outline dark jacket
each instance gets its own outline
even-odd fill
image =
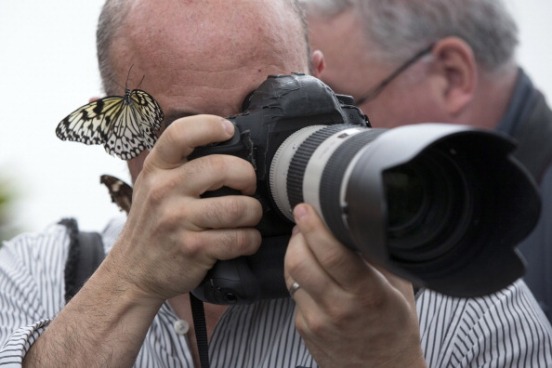
[[[526,282],[547,315],[548,319],[552,321],[552,112],[542,94],[537,90],[524,72],[520,69],[516,86],[510,102],[509,109],[496,129],[513,137],[517,142],[518,146],[514,154],[519,161],[523,163],[539,185],[542,201],[541,216],[539,222],[531,234],[520,244],[519,248],[527,263],[527,269],[525,277]]]

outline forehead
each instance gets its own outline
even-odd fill
[[[299,20],[293,13],[288,1],[235,1],[221,0],[183,1],[168,0],[159,2],[143,1],[131,9],[121,36],[114,44],[113,53],[116,58],[115,64],[118,76],[125,76],[130,65],[134,65],[132,73],[136,81],[145,76],[141,87],[158,99],[166,114],[171,114],[173,110],[226,115],[237,113],[245,95],[255,88],[270,74],[280,74],[298,71],[306,72],[308,68],[307,48]]]

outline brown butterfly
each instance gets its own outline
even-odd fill
[[[113,203],[117,204],[121,211],[129,213],[132,201],[132,196],[133,190],[131,186],[125,182],[120,179],[110,175],[105,174],[100,176],[100,183],[104,184],[107,187]]]

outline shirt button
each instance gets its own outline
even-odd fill
[[[175,332],[180,335],[186,335],[188,332],[190,328],[189,324],[187,321],[180,319],[179,319],[175,321],[173,325]]]

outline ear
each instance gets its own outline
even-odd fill
[[[459,38],[455,37],[447,37],[436,42],[432,50],[432,54],[435,67],[434,71],[439,77],[438,92],[447,111],[451,115],[456,116],[463,112],[474,98],[478,81],[478,68],[472,48],[466,42]]]
[[[322,51],[318,50],[316,50],[312,53],[311,58],[311,67],[310,74],[319,79],[321,74],[325,68],[325,60]]]

